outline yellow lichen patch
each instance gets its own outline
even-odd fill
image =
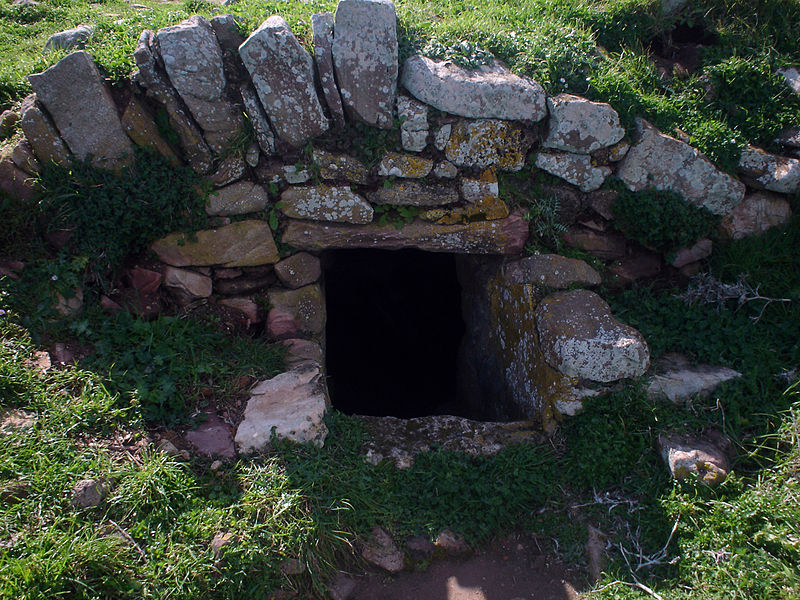
[[[486,169],[482,172],[478,178],[479,181],[486,183],[498,183],[497,175],[497,171],[495,167],[491,167]]]
[[[509,214],[509,210],[506,204],[497,196],[485,196],[479,201],[468,206],[451,209],[435,209],[427,211],[418,216],[424,220],[441,225],[449,225],[461,223],[468,223],[478,221],[488,221],[506,218]]]
[[[379,166],[378,174],[382,176],[393,176],[405,178],[422,178],[428,175],[431,171],[433,167],[433,161],[429,159],[414,155],[395,152],[387,152],[384,156]]]
[[[494,120],[479,120],[477,121],[461,121],[454,126],[445,149],[446,156],[454,165],[481,168],[495,166],[506,171],[518,171],[524,166],[525,154],[528,144],[523,131],[519,126],[506,121]]]

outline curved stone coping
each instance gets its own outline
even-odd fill
[[[369,224],[365,225],[337,224],[302,221],[290,221],[283,234],[282,242],[300,250],[319,251],[327,249],[368,248],[396,249],[415,248],[426,251],[471,254],[518,254],[524,247],[528,237],[528,224],[519,213],[513,213],[505,219],[454,225],[437,225],[416,221],[398,229],[392,225]]]

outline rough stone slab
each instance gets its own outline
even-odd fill
[[[249,118],[255,132],[257,141],[260,148],[263,153],[268,156],[276,154],[275,137],[270,126],[268,118],[262,106],[254,87],[249,83],[240,85],[240,91],[244,105],[245,111]]]
[[[401,123],[401,143],[404,150],[412,152],[419,152],[425,149],[429,132],[428,123],[428,106],[414,99],[399,93],[396,100],[396,109],[398,118]]]
[[[164,106],[170,125],[178,136],[187,161],[195,172],[199,174],[206,174],[211,170],[213,163],[213,156],[199,129],[195,125],[188,111],[184,106],[177,93],[169,83],[166,75],[158,68],[152,49],[153,32],[145,29],[140,36],[134,56],[138,69],[135,79],[141,83],[147,90],[148,95]]]
[[[450,179],[457,177],[459,172],[457,167],[448,161],[446,160],[439,163],[434,167],[433,172],[436,177]]]
[[[328,180],[343,180],[362,185],[367,184],[369,175],[367,167],[357,159],[347,154],[329,152],[325,150],[315,148],[312,154],[314,162],[319,168],[319,173],[322,178]]]
[[[247,327],[264,321],[263,315],[256,301],[249,297],[232,297],[228,298],[223,298],[218,301],[219,305],[227,307],[238,312],[245,321]]]
[[[487,169],[482,173],[478,179],[462,177],[461,182],[461,198],[466,202],[471,203],[475,203],[480,201],[487,197],[499,197],[499,185],[495,169]]]
[[[515,75],[498,61],[469,71],[449,61],[439,62],[417,54],[406,60],[402,68],[401,82],[411,95],[423,102],[445,112],[469,118],[495,118],[499,119],[539,121],[547,114],[545,90],[539,84],[529,79]]]
[[[325,303],[320,285],[315,283],[293,290],[286,290],[274,289],[269,291],[268,296],[270,304],[274,310],[286,311],[296,322],[303,333],[307,335],[317,336],[322,335],[325,329],[326,317]]]
[[[494,166],[507,171],[518,171],[524,166],[527,149],[531,146],[520,126],[506,121],[492,120],[479,120],[477,121],[461,121],[453,126],[444,150],[447,158],[454,164],[462,167],[483,168]]]
[[[786,68],[777,69],[778,74],[783,76],[789,88],[796,94],[800,94],[800,74],[796,67],[790,67]]]
[[[155,36],[156,44],[169,79],[202,130],[206,132],[205,139],[215,153],[223,153],[232,139],[239,131],[243,124],[241,112],[225,97],[226,78],[224,72],[222,52],[211,25],[204,17],[195,15],[177,25],[160,29]]]
[[[536,318],[542,352],[548,363],[565,375],[600,382],[609,382],[642,375],[649,366],[649,349],[642,335],[633,328],[615,320],[611,314],[609,306],[599,295],[587,290],[575,290],[555,293],[546,297],[536,308]]]
[[[217,169],[209,178],[212,183],[217,187],[222,187],[241,179],[245,174],[247,166],[246,162],[238,155],[232,155],[224,159],[218,164]]]
[[[414,131],[409,131],[401,128],[401,144],[404,150],[418,152],[424,150],[427,145],[428,134],[428,130]]]
[[[129,137],[136,145],[147,148],[162,155],[172,164],[176,166],[182,162],[171,146],[162,138],[154,121],[152,113],[138,97],[132,96],[121,118],[123,129]]]
[[[312,443],[321,447],[328,432],[323,420],[327,410],[327,393],[322,375],[317,365],[305,364],[271,379],[260,382],[253,388],[244,413],[244,419],[236,431],[235,440],[240,453],[250,453],[265,449],[269,444],[273,434],[277,437],[303,443]]]
[[[397,21],[394,3],[390,0],[340,0],[336,10],[332,50],[335,73],[344,107],[350,117],[381,128],[391,128],[398,73],[398,50],[396,26]]]
[[[314,42],[314,57],[321,88],[332,119],[338,129],[344,128],[345,123],[344,111],[340,94],[335,80],[332,51],[334,20],[333,13],[314,14],[311,19]]]
[[[800,188],[800,160],[770,154],[761,149],[751,146],[743,150],[739,164],[739,172],[748,179],[751,186],[775,192],[787,194],[795,194]]]
[[[19,114],[13,110],[7,109],[0,113],[0,139],[7,139],[15,130],[20,118]]]
[[[621,126],[618,114],[609,104],[590,101],[584,98],[568,94],[561,94],[555,97],[547,99],[547,105],[550,113],[548,135],[542,143],[543,147],[581,154],[589,154],[598,150],[614,146],[624,137],[625,131]]]
[[[519,213],[512,213],[509,217],[501,220],[444,226],[420,222],[413,222],[399,229],[391,225],[382,225],[371,224],[364,226],[345,224],[330,224],[290,221],[281,240],[297,249],[312,251],[341,248],[380,248],[389,249],[416,248],[427,251],[472,254],[517,254],[523,249],[528,238],[528,224]]]
[[[281,16],[271,16],[239,47],[239,53],[251,77],[257,93],[277,135],[292,146],[299,147],[312,138],[326,131],[329,126],[314,86],[313,60],[295,37],[286,21]]]
[[[395,574],[403,570],[404,566],[404,553],[400,550],[386,531],[379,527],[374,527],[369,538],[364,544],[362,550],[362,557],[367,563],[380,568],[390,573]]]
[[[453,124],[448,123],[441,126],[436,132],[434,136],[434,147],[440,151],[444,151],[452,133]]]
[[[210,277],[194,271],[190,270],[167,266],[164,273],[164,286],[174,294],[185,304],[200,299],[209,297],[212,293],[212,281]]]
[[[319,185],[315,186],[306,186],[290,187],[281,194],[281,198],[278,208],[281,212],[291,218],[348,223],[370,223],[373,218],[373,208],[360,196],[351,191],[350,186],[336,186]]]
[[[453,188],[445,184],[427,183],[411,180],[394,181],[389,187],[380,187],[374,191],[366,193],[369,201],[376,204],[388,204],[402,206],[415,206],[419,207],[432,206],[443,206],[459,202],[458,192]]]
[[[193,236],[180,233],[172,233],[152,244],[151,248],[158,256],[161,261],[176,267],[220,265],[226,267],[256,266],[275,263],[280,259],[268,224],[262,221],[248,220],[238,222],[216,229],[199,231]]]
[[[29,80],[38,100],[44,105],[70,150],[81,160],[91,156],[91,163],[99,168],[120,169],[133,163],[132,144],[124,132],[112,97],[90,54],[79,50],[67,56],[42,73],[30,75]]]
[[[21,137],[7,155],[18,168],[30,175],[38,175],[41,171],[41,164],[36,157],[34,153],[31,145],[26,138]]]
[[[296,289],[317,281],[321,275],[321,267],[319,258],[305,252],[300,252],[278,262],[275,266],[275,272],[281,283],[290,288]]]
[[[583,192],[589,192],[599,189],[612,171],[609,167],[594,167],[591,156],[566,153],[560,153],[556,154],[541,152],[536,156],[536,166],[576,186]]]
[[[647,393],[652,398],[665,398],[675,403],[679,403],[691,400],[697,396],[706,397],[717,387],[724,382],[741,377],[741,373],[729,368],[702,364],[692,365],[687,358],[679,354],[666,354],[654,364],[656,372],[648,386]]]
[[[692,246],[688,248],[682,248],[675,252],[675,254],[670,263],[673,267],[680,268],[692,263],[706,258],[712,254],[713,244],[710,239],[704,238],[699,240]]]
[[[691,476],[696,477],[703,483],[712,486],[722,483],[726,478],[731,469],[729,456],[733,453],[732,448],[732,443],[719,432],[711,431],[704,435],[660,434],[657,442],[662,458],[667,465],[674,479],[683,480]]]
[[[788,222],[792,215],[790,203],[785,199],[768,193],[758,192],[748,196],[721,221],[721,229],[726,236],[733,239],[741,239],[748,236],[762,233],[773,227],[779,226]]]
[[[29,174],[23,171],[16,166],[10,158],[5,157],[0,160],[0,191],[4,192],[13,198],[20,201],[27,201],[31,200],[38,194],[39,188]]]
[[[235,457],[235,450],[230,426],[214,413],[206,413],[206,420],[196,428],[186,433],[186,440],[192,445],[196,452],[207,457],[219,457],[231,459]]]
[[[403,178],[425,178],[431,171],[434,164],[432,160],[414,155],[405,154],[394,152],[388,152],[383,157],[378,167],[378,176],[391,176]]]
[[[598,272],[582,260],[564,257],[556,254],[537,254],[506,263],[503,268],[503,273],[508,282],[515,284],[531,284],[556,289],[565,289],[574,285],[583,286],[595,286],[600,284],[602,279]]]
[[[57,50],[70,50],[76,48],[82,48],[91,37],[96,27],[89,25],[81,25],[77,27],[52,34],[45,43],[43,53],[48,53]]]
[[[404,419],[389,417],[358,416],[369,434],[364,445],[367,461],[375,465],[386,459],[393,461],[399,469],[412,466],[414,457],[435,447],[446,451],[461,452],[474,456],[492,456],[511,445],[522,443],[540,444],[545,443],[545,437],[540,428],[530,421],[509,422],[505,423],[477,421],[448,415]]]
[[[568,246],[578,248],[605,260],[617,260],[623,258],[626,253],[626,240],[623,236],[615,232],[598,232],[586,229],[578,228],[572,228],[563,235],[563,240]]]
[[[205,209],[207,214],[214,216],[229,216],[257,212],[265,209],[269,201],[267,192],[264,187],[251,181],[241,181],[218,189],[209,196]]]
[[[286,361],[287,365],[293,368],[310,361],[320,365],[323,364],[324,357],[322,347],[317,343],[310,340],[295,338],[293,339],[286,339],[281,342],[281,345],[287,348]]]
[[[744,198],[745,186],[734,178],[720,171],[697,150],[685,143],[663,134],[645,120],[637,119],[639,138],[619,165],[617,175],[632,192],[650,188],[672,191],[682,195],[687,201],[703,206],[715,214],[726,215]]]

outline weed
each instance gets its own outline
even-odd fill
[[[562,243],[561,236],[567,231],[567,227],[559,220],[559,201],[557,196],[550,194],[530,200],[522,217],[530,223],[531,233],[537,237],[546,247],[559,251]]]
[[[378,205],[374,207],[374,212],[377,217],[376,221],[378,225],[383,225],[392,224],[396,229],[401,229],[406,225],[412,223],[419,213],[419,208],[412,206],[398,206],[385,204],[383,205]]]

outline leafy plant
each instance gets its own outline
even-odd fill
[[[392,224],[396,229],[401,229],[406,225],[410,224],[419,215],[419,209],[414,206],[403,206],[385,204],[374,206],[374,212],[378,217],[376,222],[380,225]]]
[[[531,199],[527,203],[527,207],[523,215],[524,219],[530,222],[531,233],[547,246],[559,251],[562,243],[561,237],[568,229],[559,219],[559,201],[557,196],[551,194]]]
[[[614,225],[629,237],[638,241],[646,246],[665,253],[671,252],[683,247],[690,247],[700,238],[711,235],[719,223],[719,217],[702,207],[691,204],[685,200],[677,193],[652,189],[632,193],[621,182],[617,181],[610,184],[619,194],[611,209],[615,217]]]

